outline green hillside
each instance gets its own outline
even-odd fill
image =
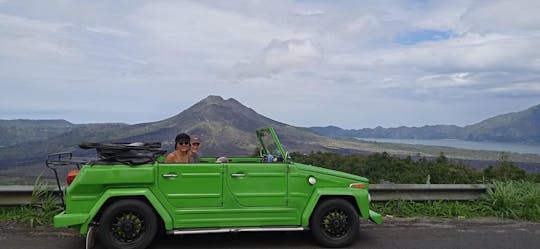
[[[23,119],[13,120],[0,120],[0,146],[4,147],[27,142],[42,140],[67,132],[74,128],[76,125],[64,120],[27,120]]]
[[[494,141],[509,142],[532,143],[540,143],[540,105],[535,106],[523,111],[496,116],[485,120],[476,124],[464,127],[467,134],[465,139],[479,141]]]

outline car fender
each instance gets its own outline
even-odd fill
[[[309,226],[309,222],[311,215],[317,204],[320,198],[324,196],[350,196],[354,198],[356,202],[360,212],[360,216],[365,219],[369,218],[370,216],[368,192],[362,189],[346,188],[319,188],[314,191],[305,208],[302,217],[301,224],[305,227]]]
[[[173,230],[173,224],[172,219],[170,215],[159,201],[155,196],[149,189],[143,188],[123,188],[121,189],[110,189],[105,192],[96,203],[92,208],[89,213],[89,217],[84,224],[81,225],[80,229],[80,233],[85,235],[88,230],[88,227],[95,216],[100,210],[107,200],[114,197],[119,197],[126,196],[124,197],[144,196],[150,203],[158,214],[162,219],[164,223],[166,230]]]

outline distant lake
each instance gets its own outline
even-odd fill
[[[525,153],[540,154],[540,144],[528,144],[510,143],[488,142],[483,142],[467,141],[455,139],[432,139],[428,140],[418,139],[403,139],[381,138],[356,138],[360,140],[377,142],[396,143],[418,145],[443,146],[464,149],[483,150],[500,151],[521,153]]]

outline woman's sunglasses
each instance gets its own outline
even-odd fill
[[[191,143],[188,141],[181,141],[176,143],[180,144],[178,145],[188,145]]]

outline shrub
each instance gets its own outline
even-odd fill
[[[495,216],[503,218],[522,219],[540,221],[540,184],[531,182],[521,181],[509,181],[505,182],[501,181],[496,181],[492,184],[495,186],[494,190],[490,189],[485,200],[485,205],[490,208]]]

